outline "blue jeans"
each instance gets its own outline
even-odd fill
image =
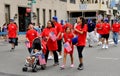
[[[113,32],[113,40],[115,44],[118,44],[118,33],[117,32]]]

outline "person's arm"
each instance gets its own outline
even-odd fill
[[[75,28],[75,31],[81,34],[83,34],[83,31],[81,30],[77,30],[79,29]]]

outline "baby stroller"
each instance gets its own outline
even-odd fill
[[[41,41],[40,38],[35,38],[33,42],[33,47],[32,45],[33,48],[30,56],[26,58],[26,61],[24,66],[22,70],[25,72],[28,71],[28,67],[31,67],[33,72],[37,72],[38,70],[38,66],[40,66],[43,71],[46,67],[46,63],[45,59],[44,52],[42,49]],[[44,47],[44,49],[45,49],[45,48]]]

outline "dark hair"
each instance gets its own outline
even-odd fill
[[[34,49],[41,50],[41,43],[40,38],[35,38],[33,42],[32,47]]]
[[[82,28],[83,28],[86,22],[86,21],[83,17],[79,17],[82,21]]]
[[[68,29],[69,27],[71,32],[71,27],[67,26],[65,29],[65,33],[67,29]]]
[[[50,24],[51,22],[52,27],[56,27],[55,26],[53,22],[54,21],[49,20]]]

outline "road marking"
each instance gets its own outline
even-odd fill
[[[96,57],[97,59],[108,60],[119,60],[119,58],[108,58],[100,57]]]

